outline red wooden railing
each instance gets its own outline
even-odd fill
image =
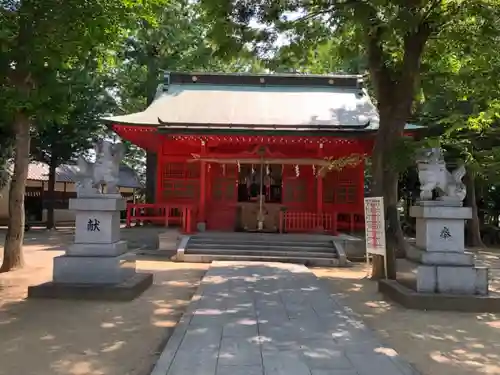
[[[318,230],[334,234],[336,234],[336,229],[335,216],[331,214],[299,211],[282,211],[280,214],[280,225],[279,230],[281,233],[286,232],[290,233],[293,232],[299,232],[304,233]]]
[[[336,235],[339,229],[340,230],[352,232],[364,229],[364,218],[362,214],[350,213],[340,213],[336,212],[332,213],[321,213],[298,211],[292,211],[289,210],[280,212],[280,225],[279,229],[280,233],[289,232],[289,233],[296,232],[304,233],[311,232],[320,231]]]
[[[140,223],[148,221],[158,224],[162,224],[167,227],[172,225],[181,227],[181,230],[185,233],[193,233],[195,222],[194,218],[195,214],[195,210],[193,206],[187,205],[159,204],[161,203],[149,204],[142,204],[127,203],[126,227],[130,227],[133,222]]]

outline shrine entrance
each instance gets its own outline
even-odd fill
[[[259,164],[239,164],[238,184],[237,223],[237,231],[277,232],[279,228],[279,213],[282,208],[282,179],[283,167],[282,165],[266,163],[263,158]]]

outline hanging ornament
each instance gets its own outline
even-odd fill
[[[266,164],[266,174],[269,175],[270,173],[270,168],[269,164]]]
[[[241,165],[238,159],[237,164],[238,173],[242,172],[241,171]]]
[[[295,166],[295,171],[296,177],[299,177],[300,175],[300,168],[298,164],[296,165]]]
[[[222,172],[223,176],[226,176],[226,165],[224,164],[222,164]]]
[[[313,174],[315,177],[316,173],[316,167],[313,163],[312,168]]]

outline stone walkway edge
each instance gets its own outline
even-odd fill
[[[350,308],[343,306],[336,296],[329,293],[312,272],[302,265],[283,263],[229,262],[213,262],[157,361],[150,375],[420,375],[417,371],[393,350],[381,344],[372,331],[364,325]]]

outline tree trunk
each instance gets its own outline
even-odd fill
[[[399,213],[397,209],[398,199],[398,181],[399,173],[391,166],[394,164],[392,150],[394,144],[398,142],[405,125],[405,120],[400,117],[391,109],[385,110],[379,106],[380,120],[380,127],[377,133],[372,159],[373,183],[373,187],[372,192],[373,196],[380,196],[384,198],[386,222],[386,237],[387,277],[390,279],[396,279],[396,253],[401,253],[406,254],[407,242],[406,244],[400,222]],[[383,256],[373,255],[372,279],[383,279],[386,275]]]
[[[28,117],[24,112],[21,111],[16,114],[13,125],[15,137],[15,145],[14,168],[9,194],[9,209],[8,228],[5,240],[3,262],[0,268],[0,272],[7,272],[13,269],[23,267],[24,263],[22,248],[24,238],[25,224],[25,206],[24,202],[25,196],[26,182],[28,175],[30,143],[30,121]]]
[[[475,247],[485,247],[481,237],[480,226],[478,215],[478,210],[476,198],[475,179],[474,173],[470,172],[465,175],[465,182],[467,187],[467,191],[466,200],[468,206],[472,208],[472,218],[467,222],[468,228],[468,241],[470,246]]]
[[[54,201],[56,177],[56,170],[58,162],[57,156],[52,152],[49,165],[49,174],[47,196],[46,204],[47,214],[47,218],[46,227],[48,230],[55,229],[54,206]]]
[[[384,47],[383,39],[385,30],[374,7],[369,13],[370,25],[366,29],[366,43],[369,69],[378,103],[378,110],[380,118],[380,123],[375,140],[373,152],[373,169],[374,195],[384,197],[387,222],[386,238],[387,246],[387,276],[391,279],[396,279],[396,264],[395,255],[397,250],[406,252],[407,247],[401,227],[397,209],[398,191],[398,171],[393,168],[393,147],[401,138],[407,121],[411,114],[414,95],[416,84],[419,78],[420,62],[424,47],[432,30],[427,22],[420,23],[418,27],[405,35],[402,42],[403,58],[398,69],[391,68],[387,63],[389,56]],[[384,277],[384,262],[381,256],[374,256],[372,272],[372,278],[379,279]]]

